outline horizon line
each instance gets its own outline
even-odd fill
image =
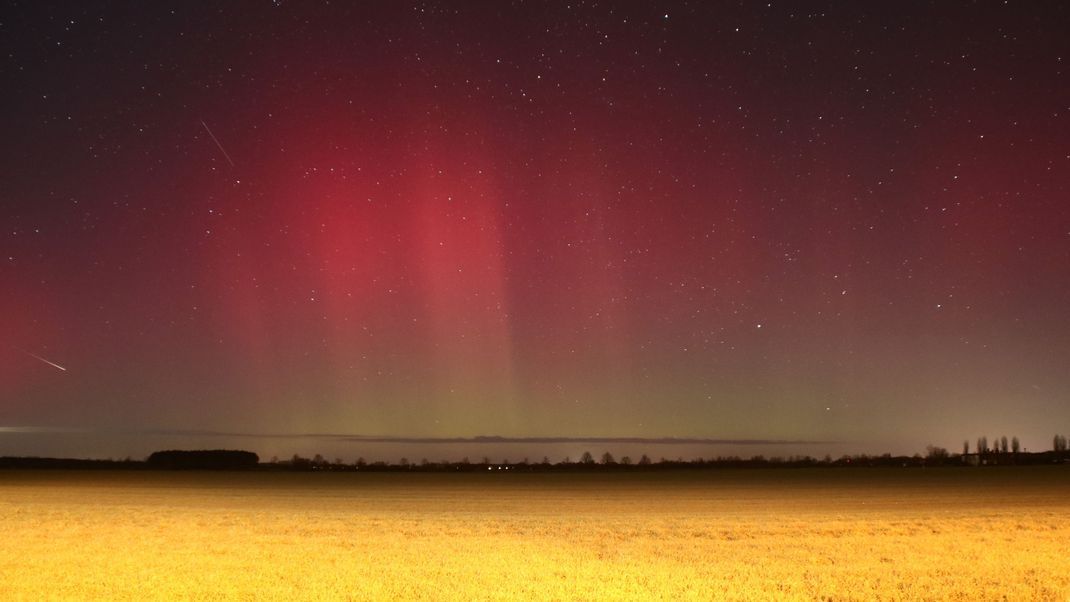
[[[368,435],[348,433],[256,433],[187,429],[148,429],[144,430],[124,429],[29,426],[0,426],[0,434],[112,434],[221,437],[279,439],[331,439],[357,443],[461,444],[559,444],[578,443],[601,444],[645,444],[680,445],[733,445],[746,446],[769,445],[834,445],[846,442],[834,440],[747,438],[678,437],[670,436],[653,437],[631,436],[516,436],[482,435],[445,437],[398,435]]]

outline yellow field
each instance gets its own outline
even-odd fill
[[[474,474],[377,474],[0,472],[0,600],[101,599],[111,600],[240,599],[481,600],[485,599],[630,600],[852,599],[863,600],[1070,600],[1070,470],[1060,467],[1008,469],[890,469],[723,471],[676,474]]]

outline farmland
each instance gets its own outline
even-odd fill
[[[1070,540],[1070,471],[1062,466],[928,469],[785,469],[611,474],[410,474],[104,471],[0,471],[0,599],[367,599],[489,600],[498,599],[843,599],[1064,600],[1070,597],[1070,574],[1066,570],[1066,542]]]

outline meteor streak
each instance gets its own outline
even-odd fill
[[[202,125],[224,156],[232,167],[236,167],[235,164],[227,152],[205,122],[201,120]]]
[[[38,360],[56,368],[62,371],[66,372],[68,370],[66,368],[60,365],[50,361],[42,357],[28,351],[23,350],[24,353]]]

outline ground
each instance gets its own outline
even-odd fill
[[[670,473],[586,474],[435,474],[229,473],[0,471],[0,599],[172,600],[176,599],[681,600],[825,599],[844,600],[1070,600],[1065,544],[1070,538],[1070,467],[988,467],[984,468],[735,470]]]

